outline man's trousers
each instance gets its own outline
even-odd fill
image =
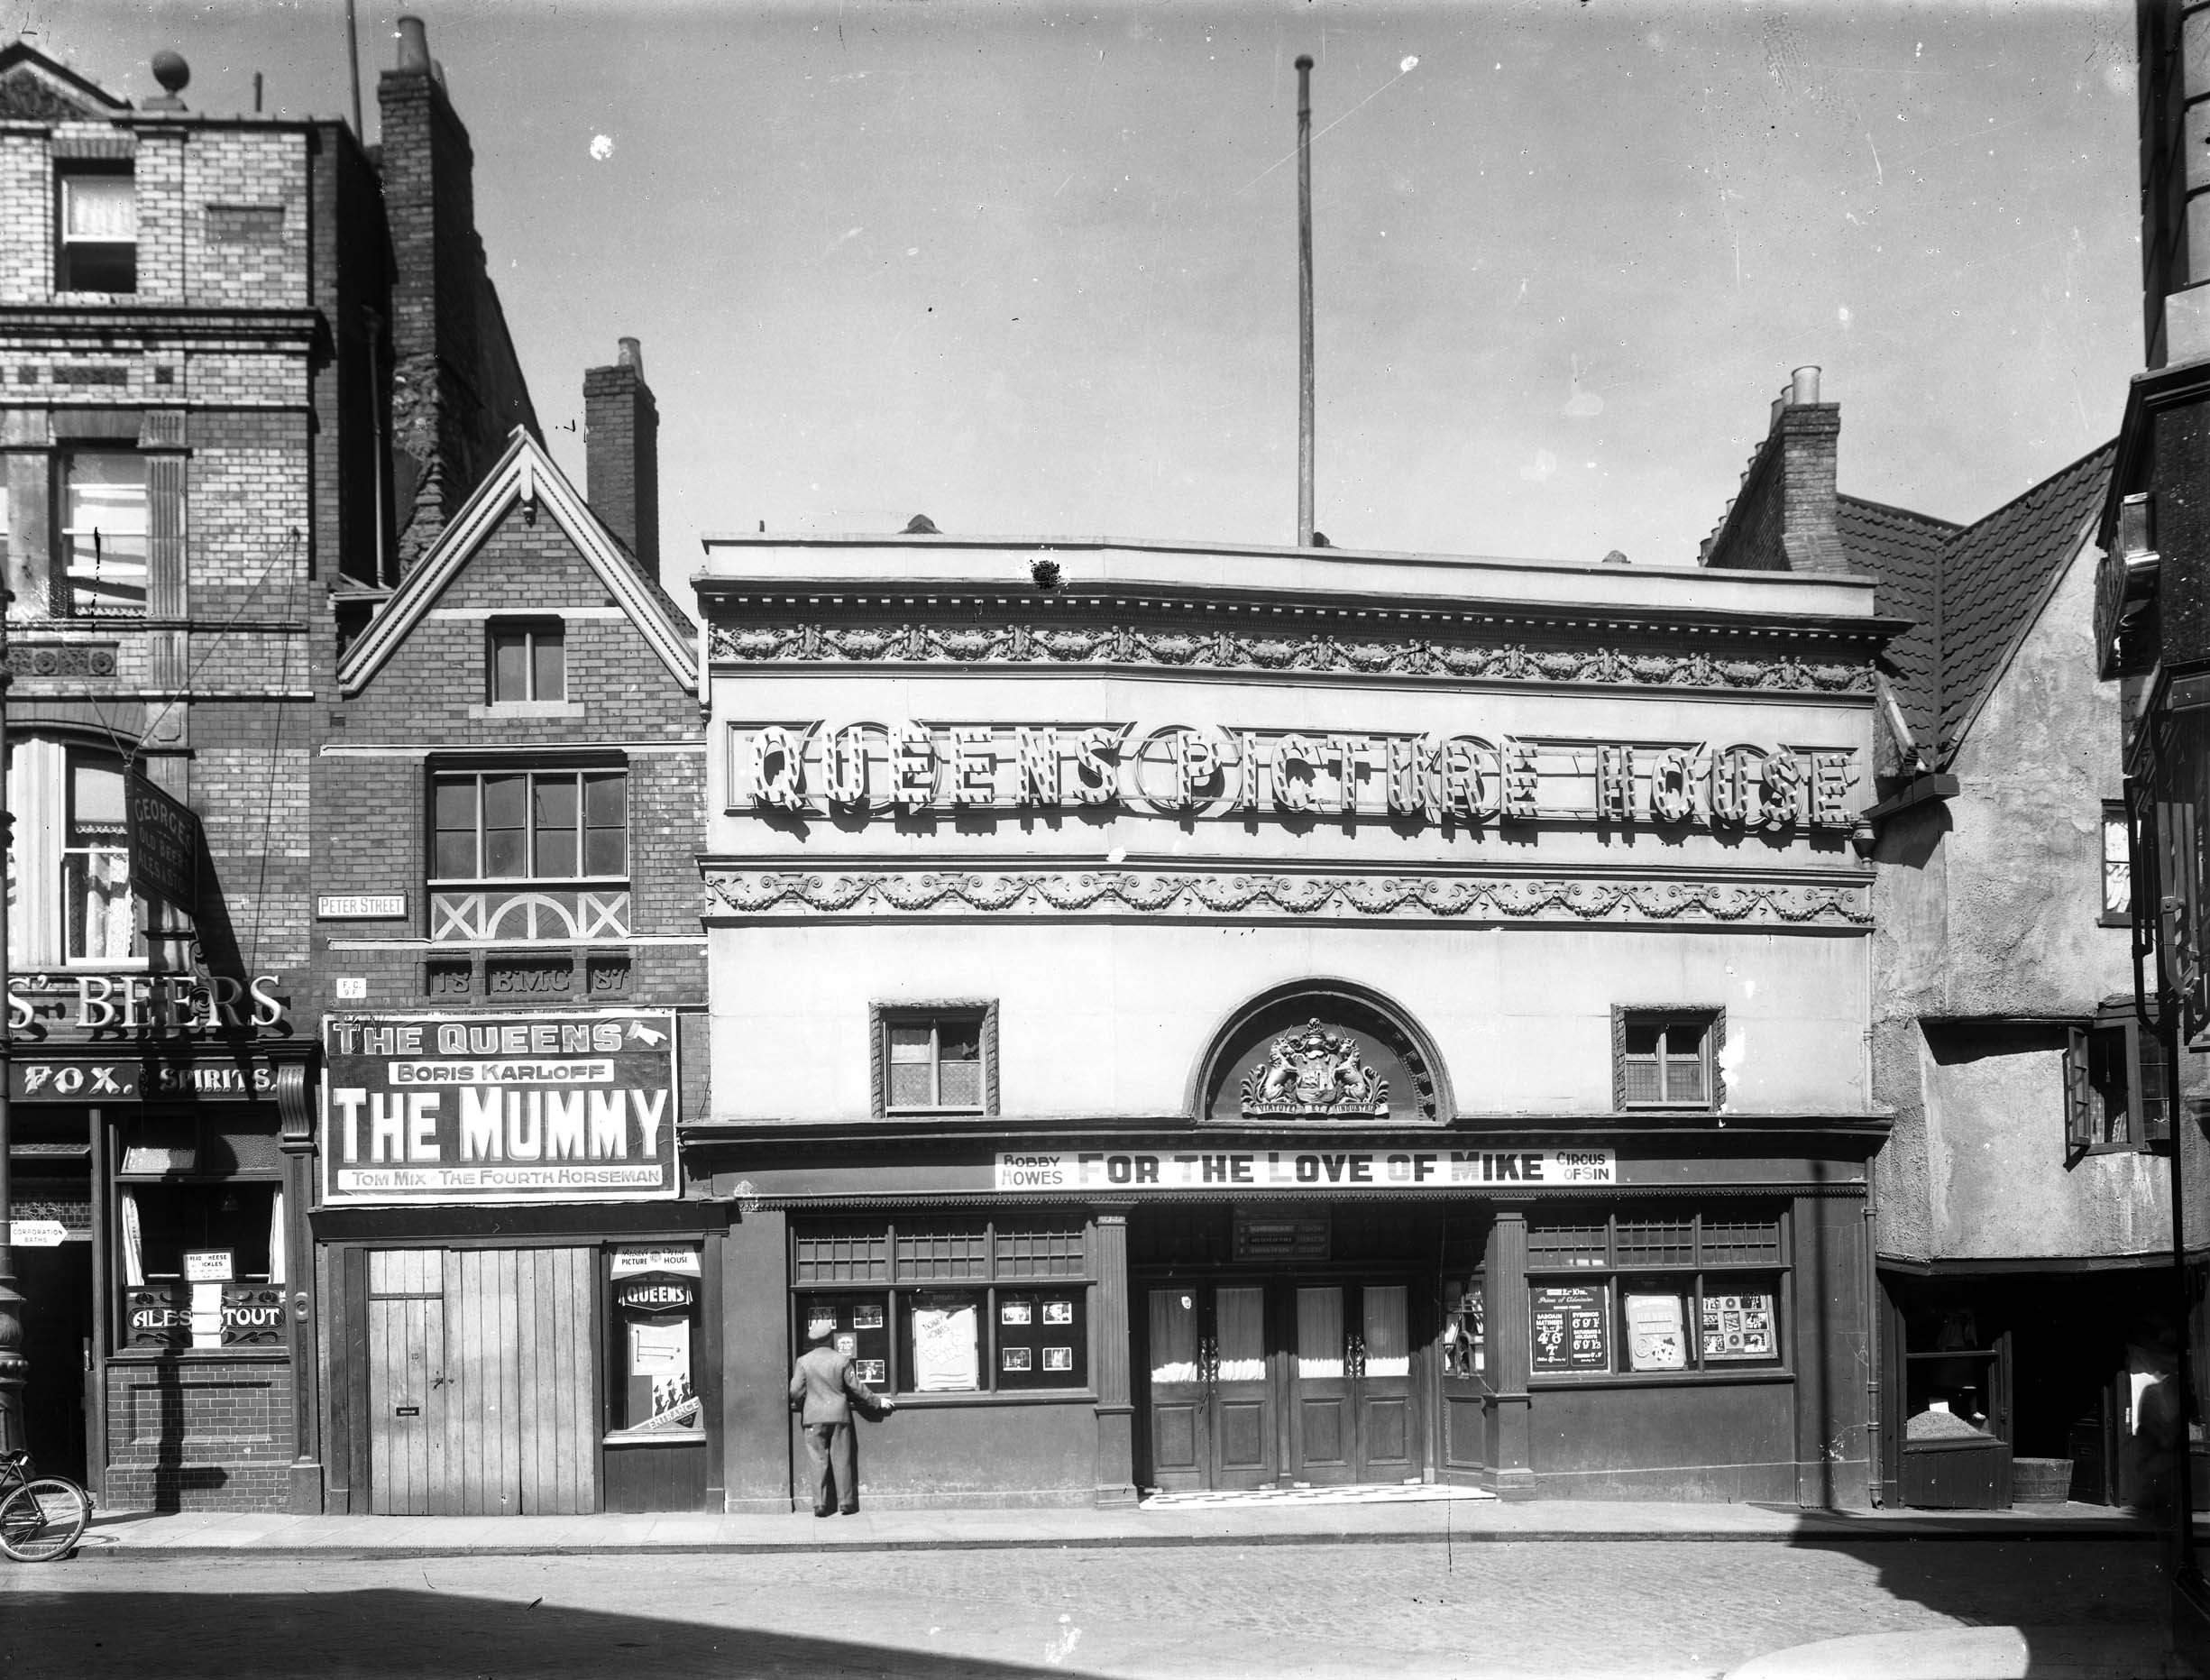
[[[812,1473],[813,1507],[816,1516],[824,1516],[836,1508],[849,1515],[857,1509],[857,1492],[856,1483],[854,1428],[849,1421],[836,1423],[806,1425],[802,1430]]]

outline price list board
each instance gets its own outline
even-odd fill
[[[1532,1372],[1536,1374],[1581,1374],[1609,1372],[1610,1368],[1609,1285],[1537,1286],[1530,1290]]]

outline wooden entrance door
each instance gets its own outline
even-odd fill
[[[588,1513],[596,1509],[597,1406],[593,1382],[595,1252],[585,1248],[506,1250],[387,1250],[369,1253],[367,1390],[371,1510],[389,1514]]]
[[[1408,1288],[1401,1283],[1295,1285],[1294,1340],[1289,1363],[1290,1473],[1293,1481],[1326,1483],[1400,1481],[1418,1473],[1420,1462],[1411,1396]]]
[[[1274,1384],[1267,1329],[1267,1292],[1263,1286],[1193,1282],[1154,1286],[1148,1297],[1150,1428],[1153,1482],[1162,1489],[1252,1488],[1273,1481],[1276,1473]]]

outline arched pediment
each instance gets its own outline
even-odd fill
[[[1431,1041],[1402,1008],[1378,992],[1343,980],[1307,980],[1279,987],[1244,1004],[1215,1033],[1194,1084],[1190,1111],[1198,1122],[1359,1126],[1444,1124],[1453,1115],[1447,1079]]]

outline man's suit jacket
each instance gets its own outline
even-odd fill
[[[874,1394],[854,1377],[852,1358],[829,1345],[813,1346],[798,1358],[789,1386],[790,1399],[804,1425],[849,1423],[851,1401],[857,1400],[864,1409],[872,1410],[876,1403]]]

